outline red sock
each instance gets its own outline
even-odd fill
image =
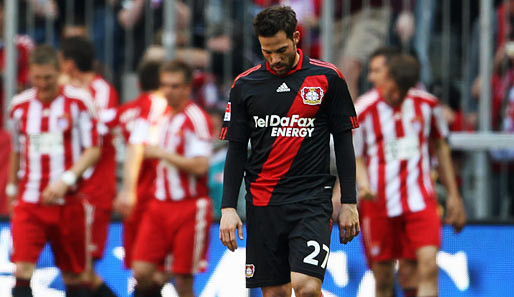
[[[417,288],[405,288],[407,289],[403,289],[403,291],[404,297],[416,297],[417,295]]]

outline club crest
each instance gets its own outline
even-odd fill
[[[320,87],[303,87],[301,91],[301,96],[303,100],[303,103],[309,105],[317,105],[321,104],[324,93],[323,89]]]

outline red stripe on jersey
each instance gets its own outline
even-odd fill
[[[261,66],[263,65],[259,64],[247,70],[240,74],[235,78],[231,87],[232,88],[234,87],[238,79],[239,79],[246,76],[255,71],[261,68]]]
[[[178,170],[178,175],[180,182],[181,187],[184,191],[184,197],[192,197],[189,182],[189,174],[186,172],[182,170]],[[181,156],[185,156],[185,143],[186,142],[182,141],[181,142],[176,148],[176,153]],[[183,132],[184,128],[184,127],[180,128]],[[167,197],[172,198],[172,195]],[[169,144],[168,141],[167,144]]]
[[[334,65],[330,63],[315,59],[310,58],[310,63],[314,65],[332,69],[333,70],[337,73],[340,78],[345,79],[343,75],[339,69]]]
[[[73,163],[77,160],[74,160],[72,145],[72,136],[73,124],[70,122],[72,121],[71,116],[71,101],[69,100],[64,100],[64,116],[70,117],[69,118],[69,128],[68,130],[64,132],[63,136],[64,144],[64,152],[65,170],[67,170],[72,167]]]
[[[403,211],[403,212],[410,211],[408,203],[407,181],[408,173],[408,160],[400,160],[400,199]],[[396,112],[394,116],[396,135],[397,139],[402,139],[405,135],[401,113],[401,109],[395,109]]]
[[[28,144],[23,146],[24,154],[23,152],[24,158],[24,167],[23,177],[20,181],[19,185],[19,189],[24,189],[19,194],[19,201],[23,200],[24,193],[27,188],[26,186],[28,182],[29,174],[31,165],[29,155],[29,148]],[[22,117],[20,121],[21,123],[21,127],[19,127],[19,131],[26,131],[27,129],[28,115],[29,109],[31,102],[29,101],[20,106],[23,111]]]
[[[42,177],[40,181],[40,191],[39,191],[41,194],[48,185],[50,180],[50,156],[47,154],[42,154],[41,157],[41,171]],[[47,107],[49,111],[50,106],[49,105],[47,106],[43,105],[42,110],[40,132],[43,133],[49,132],[49,116],[51,115],[45,115],[45,111]]]
[[[425,175],[423,171],[423,156],[424,158],[423,149],[425,140],[424,133],[424,127],[422,126],[419,133],[419,147],[421,151],[420,158],[419,162],[417,166],[419,171],[418,180],[418,184],[422,195],[424,199],[426,204],[428,196],[428,193],[424,183],[424,177]],[[413,99],[415,112],[416,116],[422,125],[424,125],[425,121],[421,107],[421,102],[414,100]]]
[[[250,185],[250,189],[253,199],[253,205],[258,206],[264,206],[268,205],[275,187],[281,179],[289,170],[305,137],[290,137],[278,136],[272,146],[270,153],[262,168],[258,178]],[[301,96],[302,87],[319,86],[326,92],[328,87],[328,82],[325,75],[307,77],[300,88],[291,106],[287,116],[297,115],[304,118],[311,118],[315,116],[320,106],[321,105],[305,105]],[[295,123],[294,128],[299,128],[298,123]]]
[[[385,195],[386,191],[386,167],[384,150],[383,139],[383,135],[379,118],[378,110],[375,104],[375,108],[371,109],[373,124],[373,129],[375,133],[375,139],[377,147],[378,167],[377,194],[379,201],[382,205],[386,205],[386,199]],[[385,215],[387,211],[384,207]]]

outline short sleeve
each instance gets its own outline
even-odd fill
[[[250,124],[248,120],[248,115],[244,101],[241,93],[241,86],[238,82],[231,90],[230,94],[230,98],[225,111],[224,120],[223,125],[220,132],[219,139],[247,143],[250,135]]]
[[[364,144],[364,132],[362,126],[358,128],[353,130],[353,143],[354,147],[355,157],[363,157],[365,153],[364,150],[365,145]]]
[[[9,112],[9,116],[8,127],[11,137],[11,142],[12,150],[15,152],[21,152],[20,136],[19,129],[19,118],[23,112],[23,110],[21,109],[14,109]]]
[[[430,134],[430,138],[433,139],[442,139],[447,138],[449,134],[449,130],[448,125],[445,118],[444,117],[442,107],[440,104],[437,104],[432,110],[431,129]]]
[[[359,127],[359,126],[353,102],[346,83],[343,79],[338,76],[334,76],[330,83],[327,98],[328,107],[327,105],[328,115],[329,129],[332,134],[336,134]]]

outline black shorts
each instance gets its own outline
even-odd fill
[[[246,263],[245,271],[247,288],[263,287],[281,285],[290,282],[290,272],[297,272],[316,277],[323,280],[328,261],[331,231],[332,202],[328,196],[318,199],[308,200],[290,204],[260,207],[247,203],[247,230]]]

